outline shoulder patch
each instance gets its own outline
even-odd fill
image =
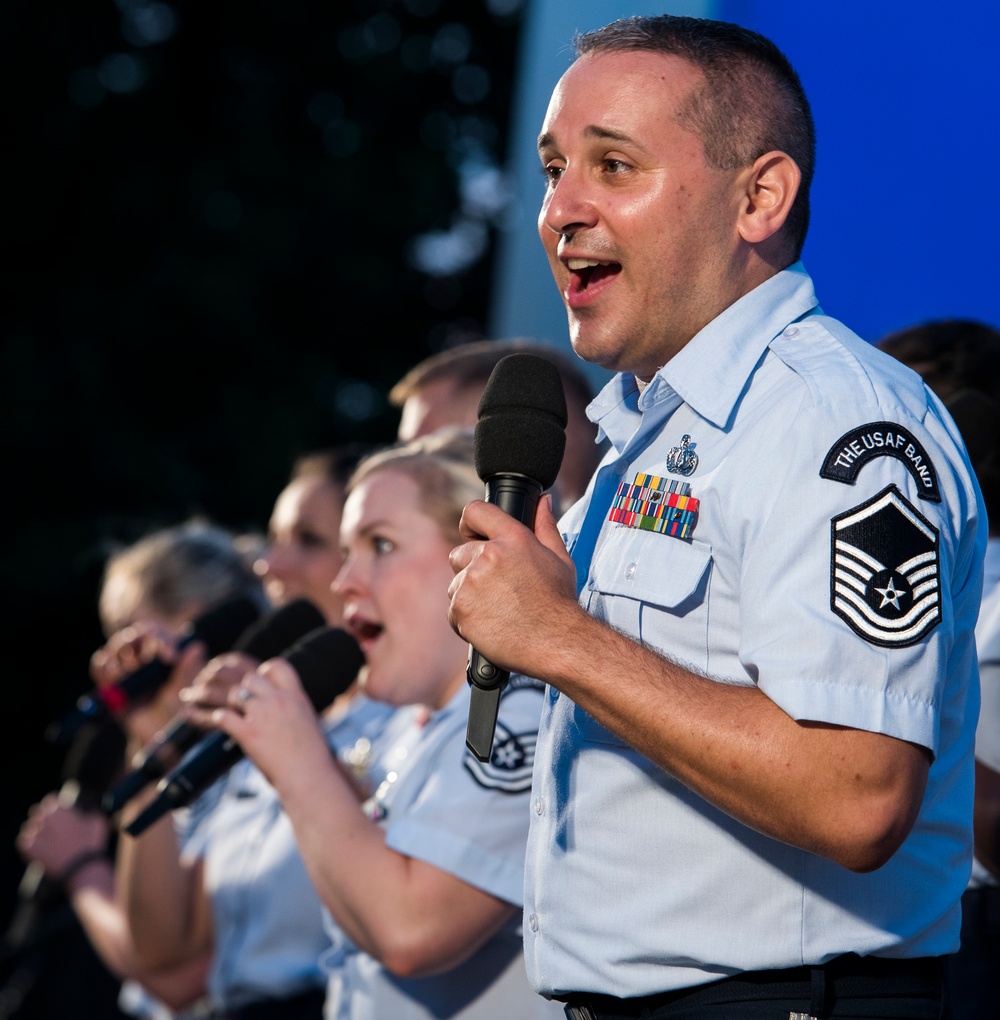
[[[926,451],[909,430],[895,423],[883,421],[866,424],[844,434],[829,450],[820,471],[821,477],[853,485],[860,471],[870,460],[880,456],[891,456],[903,463],[919,487],[919,494],[922,499],[937,502],[941,500],[936,471]]]
[[[884,647],[904,647],[920,641],[941,621],[939,531],[914,508],[893,484],[868,501],[832,519],[831,607],[861,638]]]
[[[537,730],[515,734],[498,722],[496,726],[491,755],[488,761],[482,762],[466,749],[463,761],[464,766],[480,786],[504,793],[517,794],[530,790],[537,738]]]

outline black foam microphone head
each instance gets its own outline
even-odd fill
[[[565,450],[567,415],[565,394],[561,377],[555,365],[542,356],[518,352],[502,358],[493,369],[478,405],[478,420],[474,434],[474,459],[478,476],[484,480],[506,474],[522,474],[538,482],[543,490],[550,488],[556,480]]]
[[[333,627],[322,627],[304,636],[280,656],[293,666],[312,705],[318,711],[322,711],[350,687],[364,663],[364,655],[355,639],[345,630]]]
[[[325,620],[319,609],[307,598],[299,598],[282,605],[255,622],[243,632],[234,646],[235,651],[242,652],[260,661],[280,655],[297,640],[325,625]]]
[[[364,656],[356,640],[346,630],[324,626],[306,635],[280,656],[293,666],[313,707],[320,712],[351,687],[364,661]],[[216,731],[207,736],[190,750],[177,766],[163,778],[158,786],[158,796],[123,829],[129,835],[138,836],[169,811],[189,804],[238,761],[244,755],[238,743],[223,731]]]
[[[247,629],[261,617],[260,607],[256,601],[247,596],[240,596],[209,609],[194,620],[189,631],[191,636],[205,643],[209,657],[228,651]]]

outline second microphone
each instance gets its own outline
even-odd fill
[[[226,733],[219,731],[206,736],[185,755],[177,766],[161,779],[157,787],[157,797],[124,829],[129,835],[137,836],[170,811],[187,806],[244,756],[238,743]],[[364,661],[364,657],[355,639],[341,628],[324,627],[307,635],[296,643],[281,656],[295,669],[314,708],[319,712],[352,685]]]

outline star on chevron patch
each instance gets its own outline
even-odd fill
[[[940,566],[938,530],[911,505],[893,484],[870,500],[832,519],[831,608],[863,639],[885,647],[904,647],[920,641],[940,622]]]
[[[465,767],[480,786],[506,793],[522,793],[530,789],[537,737],[537,731],[515,734],[498,722],[496,726],[492,751],[488,761],[482,762],[474,755],[467,751],[463,760]]]

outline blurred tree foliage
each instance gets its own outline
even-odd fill
[[[57,783],[60,758],[41,741],[45,725],[87,689],[87,660],[100,641],[94,599],[109,541],[128,542],[151,528],[198,513],[238,529],[262,529],[296,452],[345,440],[391,439],[398,418],[385,393],[409,366],[436,349],[482,335],[488,308],[492,240],[504,207],[503,150],[522,9],[522,0],[165,0],[14,1],[0,12],[6,181],[2,397],[7,500],[16,510],[3,547],[8,633],[7,707],[27,747],[4,772],[4,846],[9,848],[28,804]]]

